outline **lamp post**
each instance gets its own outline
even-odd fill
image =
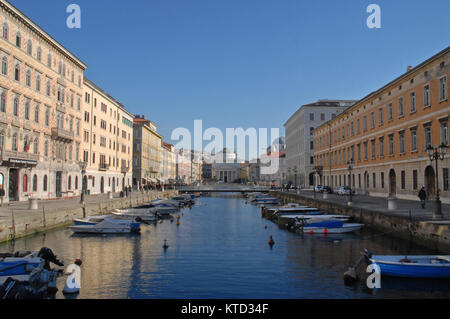
[[[427,151],[429,158],[431,162],[435,161],[436,173],[436,193],[435,208],[433,216],[434,219],[439,219],[443,217],[442,212],[441,202],[440,199],[439,186],[438,161],[440,160],[444,160],[448,146],[446,144],[442,143],[441,145],[437,147],[432,147],[430,144],[427,148]]]
[[[315,175],[319,175],[319,180],[321,180],[322,173],[323,169],[323,166],[315,166],[314,169]],[[314,182],[313,190],[314,200],[316,197],[316,182]],[[315,178],[314,180],[316,180]]]
[[[87,162],[79,162],[80,170],[81,170],[82,182],[81,180],[82,186],[82,190],[80,198],[80,203],[83,204],[85,203],[85,193],[87,190],[87,183],[85,183],[85,177],[87,165]]]
[[[349,172],[349,176],[350,192],[349,199],[347,205],[350,206],[352,205],[352,177],[353,163],[353,159],[352,159],[348,162],[347,163]]]

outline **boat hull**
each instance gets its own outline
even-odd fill
[[[409,263],[397,262],[406,256],[388,256],[390,260],[382,260],[387,258],[384,256],[373,256],[370,260],[371,262],[376,264],[380,267],[381,275],[393,277],[414,278],[446,279],[450,279],[450,263],[437,264],[415,263]],[[416,258],[429,258],[429,256],[417,256]]]
[[[345,224],[341,227],[303,227],[303,232],[306,233],[337,234],[354,232],[359,230],[365,225],[361,224]]]

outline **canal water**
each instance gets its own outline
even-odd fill
[[[363,282],[351,287],[344,285],[343,274],[360,256],[361,249],[368,248],[375,254],[433,254],[434,252],[371,230],[365,229],[354,234],[324,235],[295,234],[279,228],[276,224],[261,218],[260,209],[249,204],[242,198],[205,197],[197,199],[198,205],[180,211],[180,226],[167,220],[157,225],[142,225],[141,235],[75,235],[68,229],[59,229],[7,244],[0,245],[0,251],[37,250],[45,246],[50,248],[69,265],[77,258],[82,258],[81,290],[77,298],[149,299],[160,299],[173,298],[180,299],[239,298],[283,299],[312,298],[450,298],[450,281],[396,279],[382,278],[382,287],[375,292],[368,289]],[[56,298],[66,298],[61,294],[65,278],[60,278],[58,282],[59,291]],[[272,249],[267,245],[270,235],[274,237],[275,243]],[[170,246],[166,251],[162,248],[165,238]]]

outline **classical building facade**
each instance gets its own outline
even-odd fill
[[[171,184],[175,182],[176,178],[176,169],[175,165],[176,159],[174,151],[174,146],[170,144],[163,142],[162,143],[162,174],[161,178],[164,184]]]
[[[26,16],[8,2],[0,0],[0,57],[1,61],[0,80],[0,147],[1,151],[0,186],[4,191],[4,202],[27,200],[30,197],[49,199],[65,196],[77,196],[81,191],[80,154],[82,109],[81,102],[83,91],[83,75],[87,66]]]
[[[132,185],[132,158],[133,136],[133,115],[127,111],[122,104],[113,98],[92,82],[85,78],[84,81],[84,96],[82,110],[83,114],[82,127],[82,139],[81,143],[82,161],[86,164],[82,171],[83,177],[83,188],[90,194],[97,194],[122,191],[124,187],[128,187]]]
[[[162,136],[157,133],[157,126],[149,120],[145,119],[145,116],[136,115],[133,123],[134,131],[133,163],[133,185],[137,186],[149,184],[159,184],[163,182],[162,177]]]
[[[333,118],[345,110],[357,101],[349,100],[319,100],[317,102],[305,105],[299,108],[288,120],[284,125],[286,136],[285,140],[286,144],[286,172],[288,181],[296,185],[303,187],[313,186],[314,180],[314,175],[313,160],[314,152],[313,133],[314,129],[329,120]]]
[[[417,200],[417,194],[421,186],[425,186],[429,197],[433,198],[436,193],[436,172],[439,177],[439,186],[443,202],[450,202],[450,181],[449,177],[450,161],[448,156],[438,163],[439,171],[435,171],[435,161],[431,162],[427,153],[427,146],[438,146],[443,143],[448,145],[449,137],[448,129],[450,112],[449,93],[450,59],[450,46],[414,68],[408,67],[407,72],[365,97],[330,121],[318,127],[314,132],[315,157],[314,162],[318,170],[317,183],[334,187],[350,185],[359,192],[381,197],[394,196],[400,198]]]
[[[191,177],[192,175],[192,168],[191,151],[189,150],[179,149],[175,151],[176,155],[176,179],[177,183],[186,184],[190,184],[192,181]]]

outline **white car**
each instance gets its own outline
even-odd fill
[[[337,194],[342,196],[349,195],[350,195],[352,191],[350,187],[344,186],[344,187],[342,186],[338,188]]]

